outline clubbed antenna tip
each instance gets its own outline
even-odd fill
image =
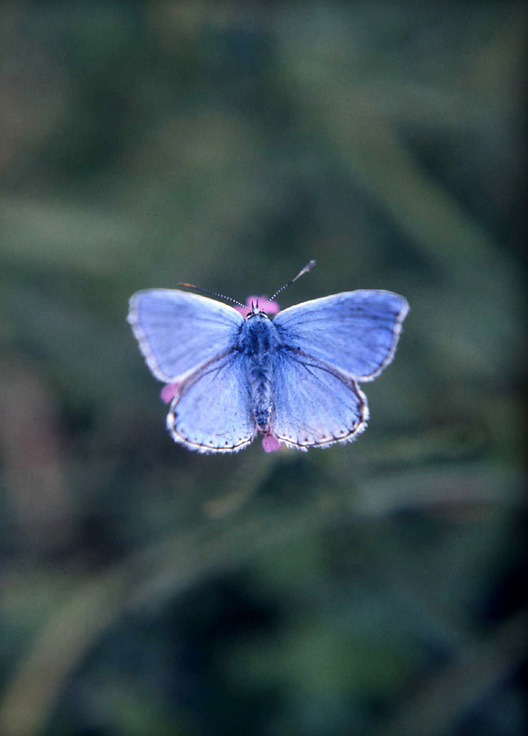
[[[302,276],[310,271],[316,264],[316,260],[312,260],[307,264],[306,264],[300,272],[291,280],[279,289],[268,301],[269,302],[275,299],[278,295],[280,293],[291,285],[296,281]]]
[[[230,297],[208,290],[196,286],[192,284],[183,282],[179,282],[177,286],[182,286],[193,289],[197,291],[207,295],[216,297],[221,298],[232,303],[236,304],[241,307],[245,307],[242,303]]]

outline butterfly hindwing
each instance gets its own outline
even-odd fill
[[[272,435],[285,444],[302,449],[317,446],[323,446],[338,442],[350,441],[365,428],[368,417],[367,400],[354,381],[322,365],[318,362],[295,354],[285,349],[278,352],[274,366],[273,377],[273,404],[270,427]]]
[[[280,312],[273,320],[283,343],[334,368],[352,378],[361,381],[373,379],[387,366],[393,356],[401,329],[401,324],[408,311],[408,304],[404,298],[391,292],[376,290],[359,290],[334,295],[302,303]]]
[[[232,452],[241,449],[251,442],[257,432],[251,408],[247,373],[244,355],[239,352],[234,351],[204,366],[183,381],[171,405],[171,409],[167,417],[167,426],[174,440],[200,452]]]
[[[242,316],[232,307],[203,296],[169,289],[152,289],[138,292],[131,297],[128,320],[131,324],[141,350],[152,373],[160,380],[168,383],[173,382],[200,366],[230,350],[243,322]]]

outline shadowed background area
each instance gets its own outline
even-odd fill
[[[527,15],[521,2],[176,2],[6,2],[0,8],[0,733],[4,736],[424,736],[520,736],[526,719],[527,567],[523,454],[525,440],[524,287],[521,265],[524,219],[523,82]],[[267,456],[259,442],[232,456],[200,456],[174,444],[165,432],[161,385],[150,376],[125,320],[129,296],[136,290],[188,281],[243,301],[250,294],[271,294],[314,257],[319,265],[277,298],[281,306],[356,288],[382,288],[405,295],[411,306],[394,363],[373,383],[364,385],[372,412],[368,430],[353,444],[303,453],[285,449]]]

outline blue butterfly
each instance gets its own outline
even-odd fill
[[[249,445],[259,432],[264,436],[263,445],[268,452],[279,448],[281,444],[303,450],[351,441],[364,430],[369,415],[367,401],[357,383],[374,379],[392,360],[409,304],[402,296],[383,290],[357,290],[311,300],[286,309],[271,319],[255,298],[245,317],[233,307],[202,295],[169,289],[151,289],[137,292],[131,298],[128,318],[148,366],[155,377],[166,384],[171,401],[166,427],[175,441],[201,453],[235,452]],[[312,261],[291,283],[313,266]]]

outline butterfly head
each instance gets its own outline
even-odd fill
[[[253,318],[258,317],[265,319],[269,319],[265,311],[261,308],[258,299],[248,304],[248,310],[245,316],[246,321]]]
[[[267,296],[251,296],[247,298],[245,306],[235,308],[246,320],[260,316],[263,319],[268,319],[269,315],[273,315],[280,311],[280,307],[276,302],[269,300]]]
[[[266,319],[269,319],[268,315],[276,315],[280,310],[280,306],[275,300],[276,296],[289,286],[299,279],[303,275],[311,270],[316,264],[315,260],[312,260],[290,281],[273,294],[271,298],[264,296],[251,296],[247,298],[245,307],[235,307],[244,317],[247,320],[259,316]]]

